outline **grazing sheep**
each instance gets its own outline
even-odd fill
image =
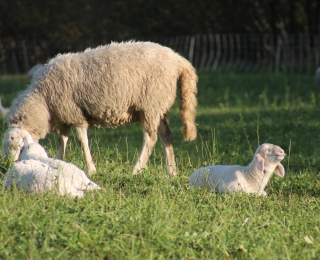
[[[266,196],[267,195],[264,189],[268,182],[273,172],[280,177],[284,177],[285,171],[280,161],[285,157],[284,151],[278,146],[268,143],[264,143],[258,147],[253,158],[253,160],[248,166],[232,165],[218,165],[203,167],[193,172],[189,179],[189,184],[198,187],[206,187],[209,189],[214,189],[219,192],[243,192]]]
[[[40,73],[45,67],[43,64],[37,64],[31,68],[28,73],[28,75],[31,80],[37,77]]]
[[[320,67],[318,68],[317,69],[315,73],[315,77],[316,85],[319,89],[320,87]]]
[[[6,116],[6,115],[9,111],[9,109],[3,107],[2,105],[1,98],[0,99],[0,115],[5,116]]]
[[[3,155],[7,154],[11,156],[13,161],[13,162],[17,162],[19,159],[21,153],[26,143],[32,143],[34,142],[31,135],[26,131],[22,129],[16,128],[10,128],[9,126],[9,128],[5,133],[2,144],[2,151]]]
[[[3,155],[9,154],[7,147],[12,140],[8,140],[9,132],[16,128],[25,130],[31,134],[35,142],[45,137],[48,132],[52,131],[60,135],[60,144],[57,158],[63,159],[70,127],[74,125],[85,157],[89,174],[96,171],[89,149],[87,130],[89,126],[100,126],[115,127],[132,122],[141,122],[144,138],[142,150],[138,161],[134,167],[133,174],[137,174],[146,165],[159,135],[163,147],[168,171],[176,176],[176,167],[172,143],[172,134],[168,125],[168,113],[176,98],[177,80],[180,80],[181,96],[181,110],[180,114],[184,125],[183,135],[185,140],[194,140],[196,136],[195,116],[196,112],[197,75],[190,62],[168,48],[151,42],[125,42],[123,43],[116,43],[87,50],[83,52],[58,55],[47,63],[36,79],[32,80],[31,85],[14,100],[6,119],[9,127],[3,141]]]
[[[57,160],[48,158],[47,154],[41,145],[37,143],[29,143],[25,142],[25,145],[20,157],[21,161],[15,164],[5,175],[3,182],[3,186],[7,188],[14,186],[19,189],[23,189],[29,192],[39,193],[47,191],[53,190],[60,195],[68,195],[72,197],[83,197],[85,190],[101,189],[98,185],[87,178],[86,174],[81,170],[72,164]]]

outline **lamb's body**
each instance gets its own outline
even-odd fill
[[[251,193],[259,195],[266,195],[264,189],[268,182],[273,172],[275,172],[278,176],[283,177],[284,175],[284,169],[280,162],[284,158],[285,154],[281,148],[272,144],[263,144],[258,147],[252,162],[248,166],[232,165],[218,165],[203,167],[193,172],[189,179],[189,184],[200,188],[205,187],[209,189],[214,189],[219,192],[241,192]]]
[[[39,193],[52,190],[56,192],[60,195],[68,195],[72,197],[83,197],[85,190],[101,189],[98,185],[90,180],[83,171],[76,167],[75,165],[58,160],[48,158],[47,154],[43,148],[37,143],[26,143],[20,157],[20,161],[13,166],[5,175],[3,182],[3,187],[8,188],[15,185],[18,189],[22,189],[32,193]]]
[[[30,144],[26,144],[20,156],[20,160],[36,160],[42,163],[47,165],[61,174],[66,178],[69,179],[73,186],[77,189],[81,190],[85,190],[100,189],[98,185],[90,180],[87,176],[84,171],[72,164],[56,159],[49,158],[46,153],[42,146],[37,143],[32,143]]]
[[[61,135],[58,158],[63,158],[68,134],[72,125],[76,127],[77,133],[86,158],[89,173],[96,170],[90,154],[87,137],[87,127],[92,126],[100,126],[115,127],[132,122],[139,121],[142,125],[144,133],[144,144],[139,160],[134,168],[133,173],[137,173],[146,163],[156,142],[158,133],[161,139],[165,154],[168,169],[171,173],[176,174],[176,168],[172,145],[172,135],[167,122],[168,113],[175,100],[177,80],[181,82],[181,116],[185,126],[184,131],[184,139],[189,140],[196,139],[195,110],[197,105],[196,96],[197,90],[196,86],[197,76],[193,67],[188,61],[168,48],[149,42],[128,42],[119,44],[115,43],[78,53],[59,55],[44,66],[38,77],[34,78],[31,85],[14,100],[10,112],[7,117],[7,122],[9,126],[23,129],[29,132],[35,141],[45,137],[50,130]]]
[[[72,182],[57,170],[39,161],[35,160],[24,160],[15,164],[5,175],[3,181],[3,187],[8,188],[13,186],[18,189],[22,189],[28,192],[33,193],[41,193],[49,191],[53,191],[63,196],[68,195],[72,197],[80,197],[80,198],[84,196],[84,191],[76,189]]]

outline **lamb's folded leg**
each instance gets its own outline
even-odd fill
[[[76,127],[77,136],[84,154],[87,165],[88,174],[90,175],[96,172],[96,168],[92,159],[91,153],[90,152],[88,139],[87,132],[87,127],[79,126]]]

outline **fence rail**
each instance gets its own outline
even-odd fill
[[[316,68],[320,66],[320,35],[290,35],[286,36],[267,34],[200,34],[192,36],[181,36],[165,38],[159,38],[147,39],[161,44],[170,47],[188,59],[197,69],[212,70],[218,69],[244,71],[268,71],[276,73],[280,71],[300,73],[313,73]],[[38,63],[43,63],[54,56],[58,53],[81,51],[85,48],[103,44],[103,40],[98,44],[94,41],[86,41],[86,47],[84,42],[78,43],[77,45],[51,44],[45,41],[33,42],[19,41],[0,41],[0,74],[15,74],[26,73],[34,65]]]

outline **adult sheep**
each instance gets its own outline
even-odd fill
[[[157,140],[157,133],[159,134],[165,155],[167,169],[171,174],[176,175],[176,167],[172,143],[172,134],[168,125],[168,113],[176,98],[177,79],[180,81],[181,95],[181,109],[180,113],[184,126],[183,134],[185,140],[194,140],[196,136],[195,118],[197,102],[196,98],[197,88],[197,77],[196,72],[190,62],[168,48],[151,42],[125,42],[121,43],[113,43],[93,49],[88,49],[83,52],[58,55],[47,63],[40,73],[33,79],[31,85],[14,100],[6,119],[9,127],[3,141],[3,153],[8,154],[7,148],[11,141],[10,132],[15,128],[23,129],[29,132],[35,141],[45,137],[48,132],[52,131],[60,135],[58,158],[63,159],[70,129],[74,126],[87,163],[88,173],[92,173],[96,171],[90,152],[88,143],[87,130],[88,126],[100,126],[115,127],[137,121],[142,125],[144,138],[142,150],[139,158],[133,169],[133,174],[137,174],[146,164]]]

